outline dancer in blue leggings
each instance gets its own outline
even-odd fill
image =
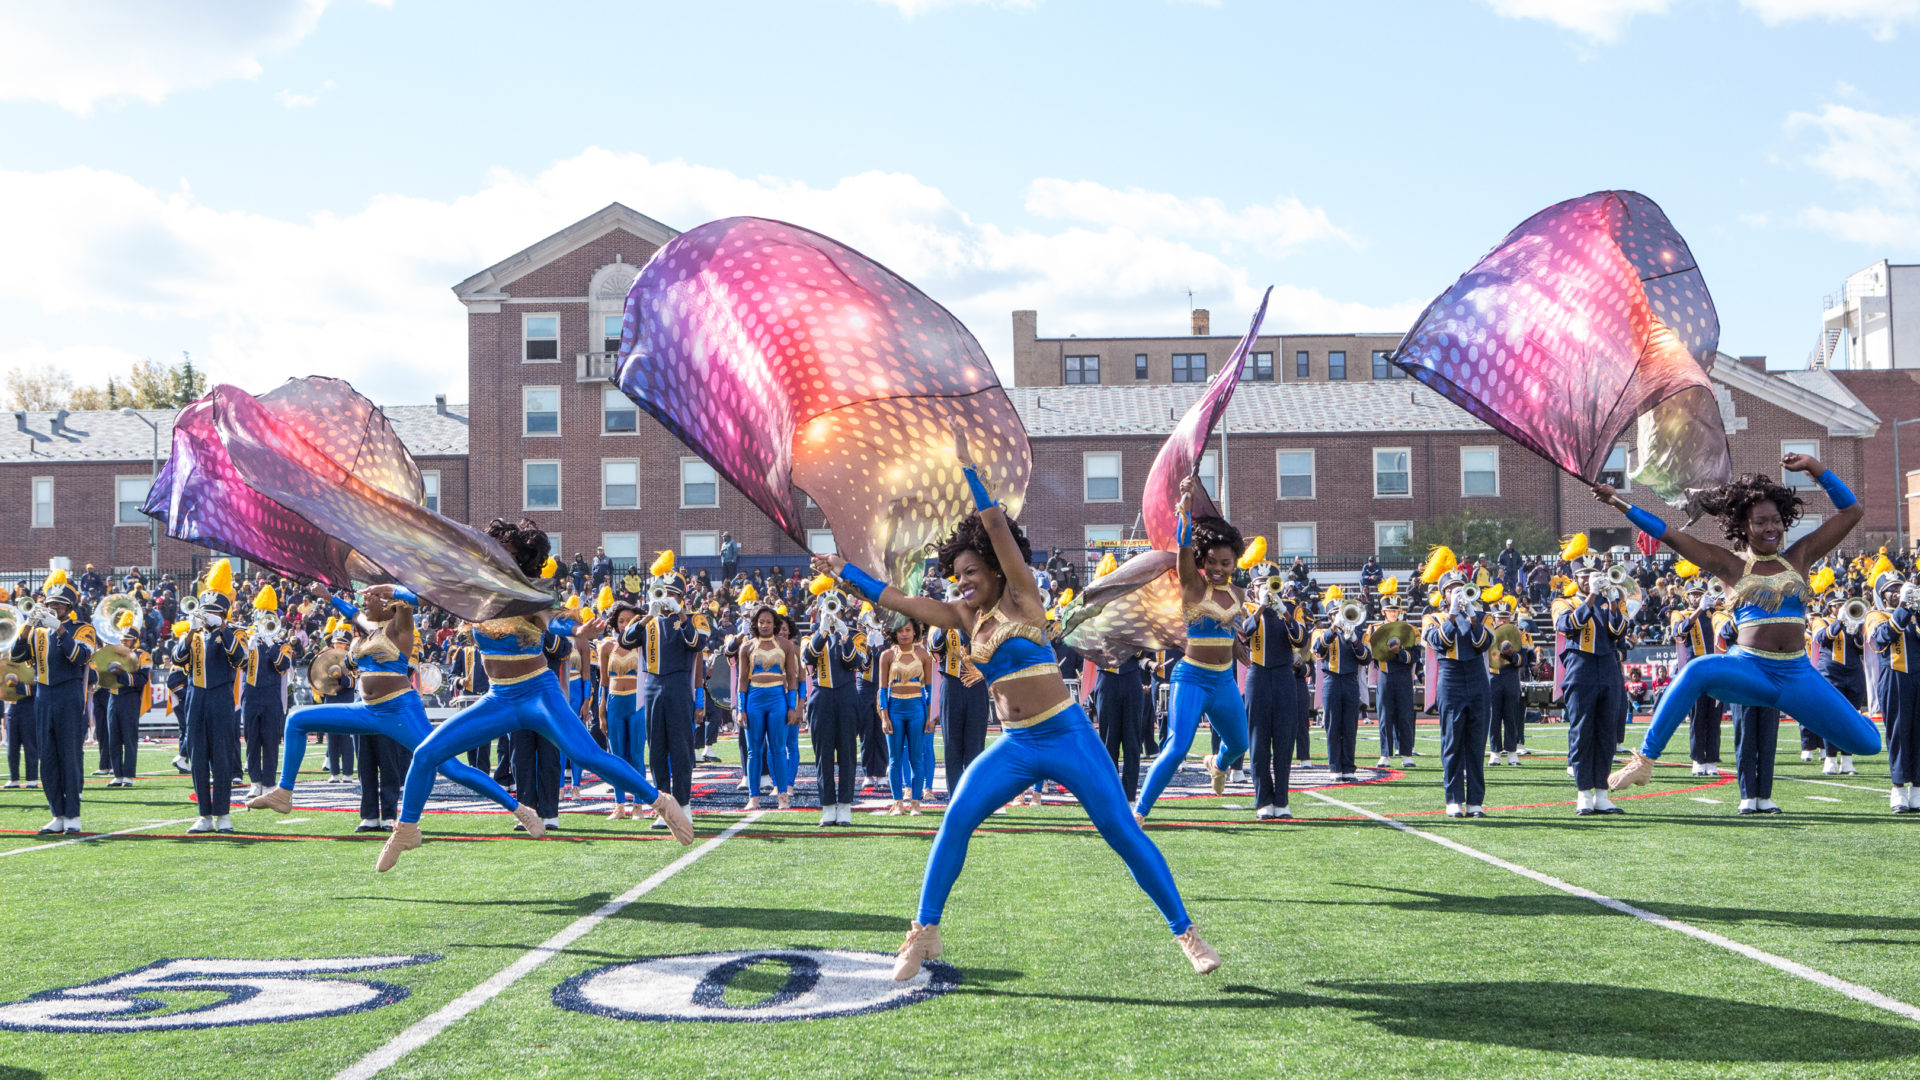
[[[549,657],[561,657],[576,646],[574,640],[548,632],[549,611],[531,616],[495,619],[474,626],[474,639],[491,683],[483,698],[443,723],[415,751],[402,794],[399,822],[375,865],[380,872],[393,868],[401,853],[421,846],[419,821],[433,786],[434,772],[468,749],[512,732],[531,731],[555,744],[561,754],[584,764],[617,789],[622,788],[650,803],[682,844],[692,844],[695,830],[684,808],[668,793],[659,792],[630,764],[599,747],[572,709],[558,679],[549,668]],[[529,579],[538,579],[551,547],[545,533],[529,518],[514,524],[496,518],[487,529]],[[595,618],[579,628],[578,635],[591,642],[604,630],[604,622]]]
[[[1787,532],[1801,515],[1801,500],[1794,491],[1767,475],[1746,476],[1701,497],[1700,506],[1720,519],[1732,549],[1699,540],[1667,527],[1661,519],[1620,499],[1609,485],[1594,485],[1595,496],[1624,510],[1630,522],[1728,585],[1738,643],[1725,654],[1692,659],[1662,697],[1642,744],[1627,764],[1608,777],[1611,790],[1647,782],[1669,739],[1703,694],[1727,703],[1778,708],[1846,754],[1875,754],[1881,749],[1880,732],[1836,689],[1816,672],[1805,655],[1806,610],[1813,593],[1806,580],[1807,567],[1833,550],[1861,519],[1863,512],[1854,495],[1838,477],[1810,455],[1787,454],[1781,465],[1812,477],[1829,495],[1836,512],[1810,533],[1782,549]]]
[[[640,609],[631,603],[621,602],[614,605],[607,619],[614,633],[598,644],[598,665],[603,693],[605,723],[610,752],[630,765],[644,777],[646,771],[647,736],[644,710],[640,704],[639,681],[640,651],[619,645],[618,636],[633,619],[641,615]],[[628,792],[616,786],[614,790],[615,805],[608,815],[609,820],[634,819],[638,804],[628,802]]]
[[[967,456],[963,439],[956,449],[979,512],[965,518],[938,551],[939,573],[958,578],[957,600],[947,601],[908,595],[833,554],[814,556],[815,569],[838,576],[875,604],[925,624],[969,633],[972,659],[987,681],[1004,734],[971,764],[949,802],[927,864],[917,916],[899,952],[893,978],[905,982],[942,951],[938,924],[950,891],[964,863],[971,834],[987,817],[1036,780],[1051,779],[1066,785],[1164,917],[1197,973],[1215,971],[1221,961],[1190,920],[1163,856],[1131,815],[1116,773],[1086,715],[1067,690],[1049,645],[1045,615],[1026,537],[989,494]]]
[[[891,808],[875,812],[897,816],[922,814],[921,801],[931,785],[932,775],[925,749],[930,744],[933,723],[928,713],[928,677],[932,668],[932,657],[918,641],[917,625],[909,621],[893,630],[893,644],[879,657],[878,676],[886,690],[882,697],[881,723],[888,740]]]
[[[1235,628],[1243,614],[1242,596],[1228,581],[1245,546],[1240,532],[1220,517],[1205,516],[1195,520],[1190,508],[1197,481],[1190,477],[1182,480],[1179,507],[1179,571],[1187,630],[1187,647],[1170,678],[1169,733],[1134,806],[1136,817],[1142,822],[1184,761],[1203,716],[1222,741],[1218,751],[1203,758],[1216,795],[1224,794],[1228,770],[1238,766],[1249,745],[1248,724],[1243,700],[1234,675]]]
[[[360,702],[321,704],[297,708],[287,716],[282,768],[278,785],[249,800],[250,809],[269,809],[284,814],[292,811],[291,791],[296,784],[310,733],[384,736],[409,749],[418,747],[433,731],[420,697],[408,676],[408,657],[414,641],[413,610],[419,600],[409,589],[384,584],[367,589],[365,611],[317,584],[310,590],[315,597],[327,599],[342,616],[369,632],[351,647],[352,666],[359,672]],[[518,802],[484,772],[457,760],[445,762],[440,771],[452,780],[509,810],[536,839],[545,831],[536,812]]]
[[[744,809],[758,811],[759,779],[763,770],[773,779],[780,809],[790,808],[790,786],[793,774],[788,758],[787,730],[794,717],[792,690],[803,664],[791,640],[779,636],[780,616],[768,605],[756,608],[751,621],[752,635],[737,648],[737,668],[744,680],[740,713],[747,754],[745,769],[750,791]]]

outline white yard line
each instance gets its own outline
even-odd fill
[[[335,1075],[334,1080],[367,1080],[392,1065],[492,999],[628,905],[658,887],[758,819],[763,812],[754,812],[745,816],[718,835],[689,852],[619,896],[572,923],[500,971],[425,1018],[407,1028],[385,1044]]]
[[[1876,787],[1805,778],[1779,776],[1776,774],[1775,781],[1787,781],[1812,784],[1872,792],[1883,795],[1888,794],[1888,787]]]
[[[1598,893],[1470,847],[1449,838],[1412,827],[1403,822],[1312,790],[1305,790],[1304,794],[1395,828],[1400,831],[1447,848],[1567,894],[1587,899],[1617,912],[1737,953],[1766,965],[1837,992],[1855,1000],[1914,1021],[1920,1021],[1920,1008],[1865,987],[1709,931]]]
[[[1843,800],[1835,798],[1815,795],[1804,796],[1804,798],[1814,801],[1820,801],[1830,803],[1839,803]]]
[[[162,827],[196,821],[198,818],[190,817],[171,821],[157,822],[104,834],[95,834],[0,852],[0,857],[10,856],[124,835]]]

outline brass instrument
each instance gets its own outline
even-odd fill
[[[1416,628],[1410,624],[1403,621],[1384,622],[1373,628],[1370,637],[1370,645],[1375,663],[1387,663],[1391,655],[1391,646],[1396,643],[1403,649],[1409,648],[1416,639]]]
[[[125,682],[135,664],[133,656],[116,645],[103,644],[94,653],[90,662],[98,677],[100,688],[113,693],[124,688]]]
[[[1609,588],[1622,588],[1632,579],[1625,567],[1619,564],[1615,564],[1608,567],[1604,572]]]
[[[20,635],[29,619],[26,613],[14,605],[0,604],[0,650],[9,650]]]
[[[0,669],[0,701],[15,703],[25,699],[30,692],[28,688],[34,681],[33,667],[29,663],[7,661]]]
[[[316,700],[339,693],[343,689],[349,665],[347,651],[338,647],[328,647],[315,655],[307,670],[307,678]]]
[[[1495,649],[1502,659],[1502,666],[1508,666],[1517,662],[1520,651],[1524,644],[1523,634],[1518,626],[1508,623],[1496,627],[1493,633]]]
[[[445,683],[445,674],[441,665],[431,662],[416,665],[416,671],[418,678],[418,690],[424,696],[430,696],[438,692]]]
[[[126,594],[117,593],[106,596],[96,608],[92,623],[101,644],[116,643],[129,631],[117,626],[122,613],[132,614],[137,623],[139,608],[137,600]]]
[[[1366,620],[1366,610],[1359,602],[1346,602],[1333,613],[1331,621],[1334,629],[1347,633],[1355,632]]]
[[[1856,597],[1848,600],[1841,606],[1838,615],[1848,633],[1856,633],[1861,629],[1870,609],[1864,600]]]
[[[1705,587],[1705,595],[1710,598],[1715,606],[1721,605],[1726,599],[1729,591],[1725,583],[1716,578],[1709,581]]]
[[[196,595],[187,595],[178,601],[180,620],[187,623],[190,629],[197,628],[198,617],[201,605]]]

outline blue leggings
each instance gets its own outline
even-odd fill
[[[747,748],[746,772],[749,798],[757,796],[763,770],[771,777],[778,793],[787,793],[794,772],[788,761],[787,727],[788,697],[784,687],[749,686],[741,704]]]
[[[1881,733],[1834,686],[1818,674],[1803,655],[1783,660],[1759,656],[1737,645],[1724,654],[1698,657],[1689,661],[1661,699],[1642,744],[1641,753],[1657,759],[1680,724],[1691,715],[1696,701],[1704,695],[1726,703],[1779,709],[1822,737],[1842,753],[1868,755],[1881,751]]]
[[[1176,665],[1170,681],[1169,733],[1140,793],[1134,809],[1143,816],[1147,815],[1188,754],[1203,714],[1221,740],[1216,765],[1223,770],[1237,765],[1248,748],[1249,740],[1245,706],[1231,668],[1215,671],[1183,660]]]
[[[295,709],[287,717],[280,787],[292,791],[304,756],[308,735],[314,732],[360,735],[382,735],[410,749],[420,746],[433,730],[417,692],[409,692],[376,704],[352,703],[312,705]],[[457,783],[511,811],[518,807],[517,801],[485,773],[456,759],[446,761],[438,771]]]
[[[606,698],[606,723],[610,752],[632,766],[641,774],[645,774],[647,737],[643,712],[639,706],[638,691],[629,693],[610,693]],[[624,804],[628,795],[623,789],[615,787],[615,805]]]
[[[987,817],[1036,780],[1049,778],[1067,787],[1167,921],[1173,934],[1183,933],[1192,925],[1163,855],[1132,817],[1115,768],[1082,708],[1076,704],[1032,727],[1009,729],[968,766],[940,824],[925,871],[918,916],[921,925],[937,925],[952,887],[962,867],[972,833]]]
[[[888,694],[888,714],[893,730],[888,737],[890,786],[892,798],[897,802],[906,797],[903,793],[910,784],[911,798],[917,802],[931,785],[931,775],[925,752],[932,739],[924,730],[927,714],[927,700],[924,694],[903,697]]]
[[[400,822],[417,823],[432,789],[434,772],[455,760],[460,753],[515,731],[533,731],[555,745],[562,755],[584,764],[617,789],[624,789],[650,804],[658,799],[660,792],[627,762],[601,749],[570,709],[557,679],[544,672],[512,684],[495,683],[477,702],[450,718],[416,747],[402,796]]]

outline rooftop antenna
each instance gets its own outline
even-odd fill
[[[1189,288],[1187,294],[1189,301],[1190,315],[1194,309],[1194,292]]]

